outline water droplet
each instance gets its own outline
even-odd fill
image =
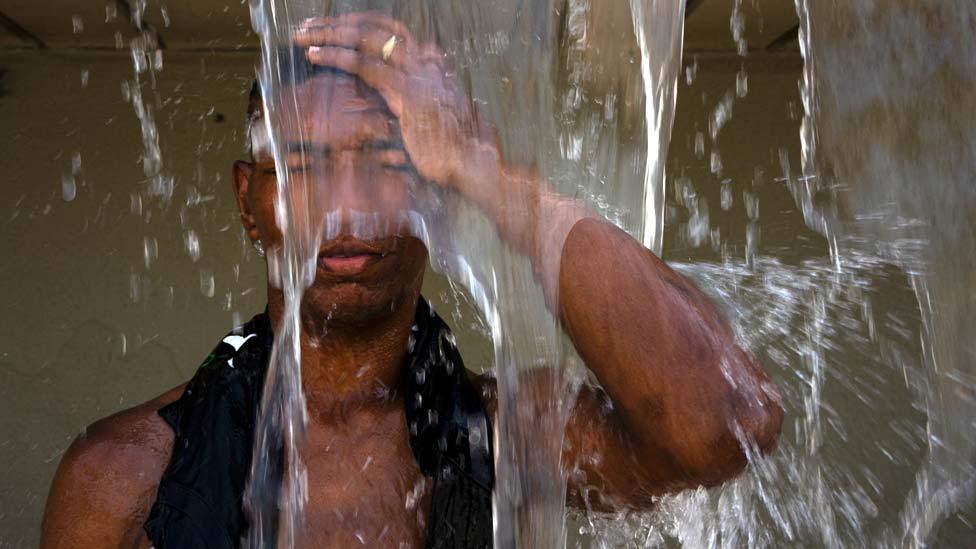
[[[62,199],[66,202],[70,202],[75,199],[77,190],[76,182],[74,177],[70,175],[63,175],[61,188],[62,190]]]
[[[202,294],[210,299],[214,296],[215,286],[215,282],[213,274],[209,269],[202,269],[200,272],[200,289]]]
[[[149,269],[154,261],[158,256],[158,244],[156,238],[144,237],[144,263],[147,270]]]
[[[701,159],[704,157],[704,133],[700,131],[696,132],[694,144],[694,151],[696,158]]]
[[[726,93],[713,110],[709,122],[709,129],[712,140],[716,140],[719,133],[726,123],[731,119],[732,115],[734,100],[734,96],[730,90]]]
[[[134,215],[141,217],[143,212],[142,205],[142,200],[141,196],[137,193],[132,193],[130,196],[130,212]]]
[[[748,76],[743,66],[737,74],[736,81],[736,94],[738,98],[743,98],[747,95],[748,91]]]
[[[687,66],[685,71],[686,77],[686,84],[691,87],[697,75],[698,69],[698,60],[697,56],[695,56],[691,65]]]
[[[79,15],[72,15],[72,26],[74,34],[80,34],[84,29],[84,25],[82,17]]]
[[[185,248],[192,261],[196,262],[200,257],[200,243],[196,232],[191,229],[185,233]]]
[[[87,88],[89,80],[89,73],[88,69],[83,69],[81,72],[81,87],[83,88]]]
[[[745,26],[745,17],[742,12],[742,0],[735,0],[730,18],[730,27],[737,49],[737,53],[741,56],[745,56],[748,52],[748,46],[744,36]]]
[[[731,208],[733,203],[731,179],[726,178],[721,183],[721,199],[720,203],[722,210],[727,211]]]
[[[744,190],[743,195],[743,203],[745,207],[747,216],[750,220],[755,221],[759,219],[759,201],[758,197]]]

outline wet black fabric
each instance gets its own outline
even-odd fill
[[[412,450],[423,473],[434,480],[427,541],[427,549],[458,548],[484,549],[493,545],[493,535],[491,497],[493,486],[493,460],[490,423],[480,396],[467,378],[466,371],[455,344],[454,337],[446,325],[422,299],[418,306],[417,318],[410,340],[411,348],[405,375],[406,412]]]
[[[256,419],[274,336],[267,314],[261,314],[222,340],[204,362],[180,399],[158,411],[175,432],[173,450],[144,529],[156,549],[229,549],[240,547],[249,527],[242,500],[250,471]],[[405,408],[411,447],[423,473],[434,481],[426,548],[484,549],[492,546],[491,496],[494,480],[490,421],[475,387],[469,382],[451,332],[423,299],[419,301],[404,370]],[[283,457],[279,448],[265,459],[280,484]]]

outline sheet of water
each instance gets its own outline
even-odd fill
[[[261,458],[283,441],[289,459],[280,504],[280,546],[291,546],[300,523],[307,490],[303,465],[293,449],[300,447],[306,422],[300,379],[299,319],[302,294],[314,275],[315,258],[321,242],[341,234],[344,222],[359,239],[407,229],[425,242],[434,267],[443,272],[478,304],[495,346],[495,374],[499,382],[496,434],[496,488],[494,502],[497,546],[557,547],[564,538],[565,475],[559,463],[562,433],[582,370],[565,344],[552,311],[558,307],[557,283],[540,284],[539,277],[558,280],[558,254],[564,233],[548,245],[555,252],[548,266],[534,265],[499,239],[480,212],[430,183],[407,187],[408,200],[397,204],[349,211],[318,182],[337,179],[327,166],[296,180],[289,175],[287,142],[328,120],[309,123],[314,107],[300,85],[310,70],[303,53],[291,47],[295,31],[308,19],[377,9],[404,22],[421,42],[434,42],[447,53],[467,94],[497,129],[507,163],[533,168],[558,192],[585,197],[592,206],[659,250],[663,223],[663,173],[680,59],[683,2],[635,1],[623,32],[637,37],[640,59],[635,60],[626,40],[600,58],[610,75],[594,98],[591,70],[597,61],[586,57],[587,34],[595,24],[588,2],[489,2],[476,5],[465,2],[400,2],[253,0],[252,21],[262,41],[262,58],[258,71],[266,111],[253,141],[258,148],[269,147],[278,167],[279,190],[277,218],[285,236],[283,247],[267,250],[271,282],[284,290],[286,324],[278,334],[259,429],[249,498],[255,546],[269,543],[267,532],[279,514],[266,489],[270,483]],[[519,377],[526,367],[558,366],[551,387],[531,396],[520,389]],[[551,234],[562,200],[542,202],[534,223],[539,234]],[[548,400],[548,413],[540,417],[519,402],[531,398]],[[624,144],[624,123],[646,126],[641,139]],[[628,105],[644,102],[644,120],[620,120]],[[561,49],[577,50],[567,66],[560,66]],[[515,194],[497,197],[500,202],[522,200]]]
[[[966,1],[927,2],[862,0],[829,8],[822,3],[796,0],[801,22],[800,40],[806,65],[801,89],[806,116],[801,134],[805,181],[798,189],[809,219],[820,226],[834,246],[834,254],[841,268],[845,257],[860,250],[874,251],[908,272],[916,294],[922,322],[922,360],[918,367],[914,406],[925,413],[925,459],[913,473],[914,485],[886,542],[912,546],[924,546],[946,516],[972,503],[976,484],[976,401],[973,383],[976,378],[976,349],[970,336],[976,312],[973,214],[976,210],[976,110],[976,50],[971,39],[976,28],[976,6]]]

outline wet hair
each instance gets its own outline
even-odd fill
[[[294,84],[300,84],[318,76],[329,74],[357,78],[355,75],[330,67],[313,64],[307,60],[304,48],[284,48],[277,53],[277,59],[291,61],[283,63],[281,67],[283,74],[282,80]],[[248,149],[253,158],[252,140],[251,142],[253,126],[264,116],[263,99],[259,82],[255,79],[252,83],[248,99],[246,122],[246,132],[245,136]]]

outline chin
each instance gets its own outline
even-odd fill
[[[376,288],[364,283],[356,281],[330,282],[322,285],[317,282],[305,291],[302,304],[303,316],[324,320],[324,327],[352,327],[369,325],[384,317],[391,315],[403,301],[403,291],[390,291],[394,288]]]

